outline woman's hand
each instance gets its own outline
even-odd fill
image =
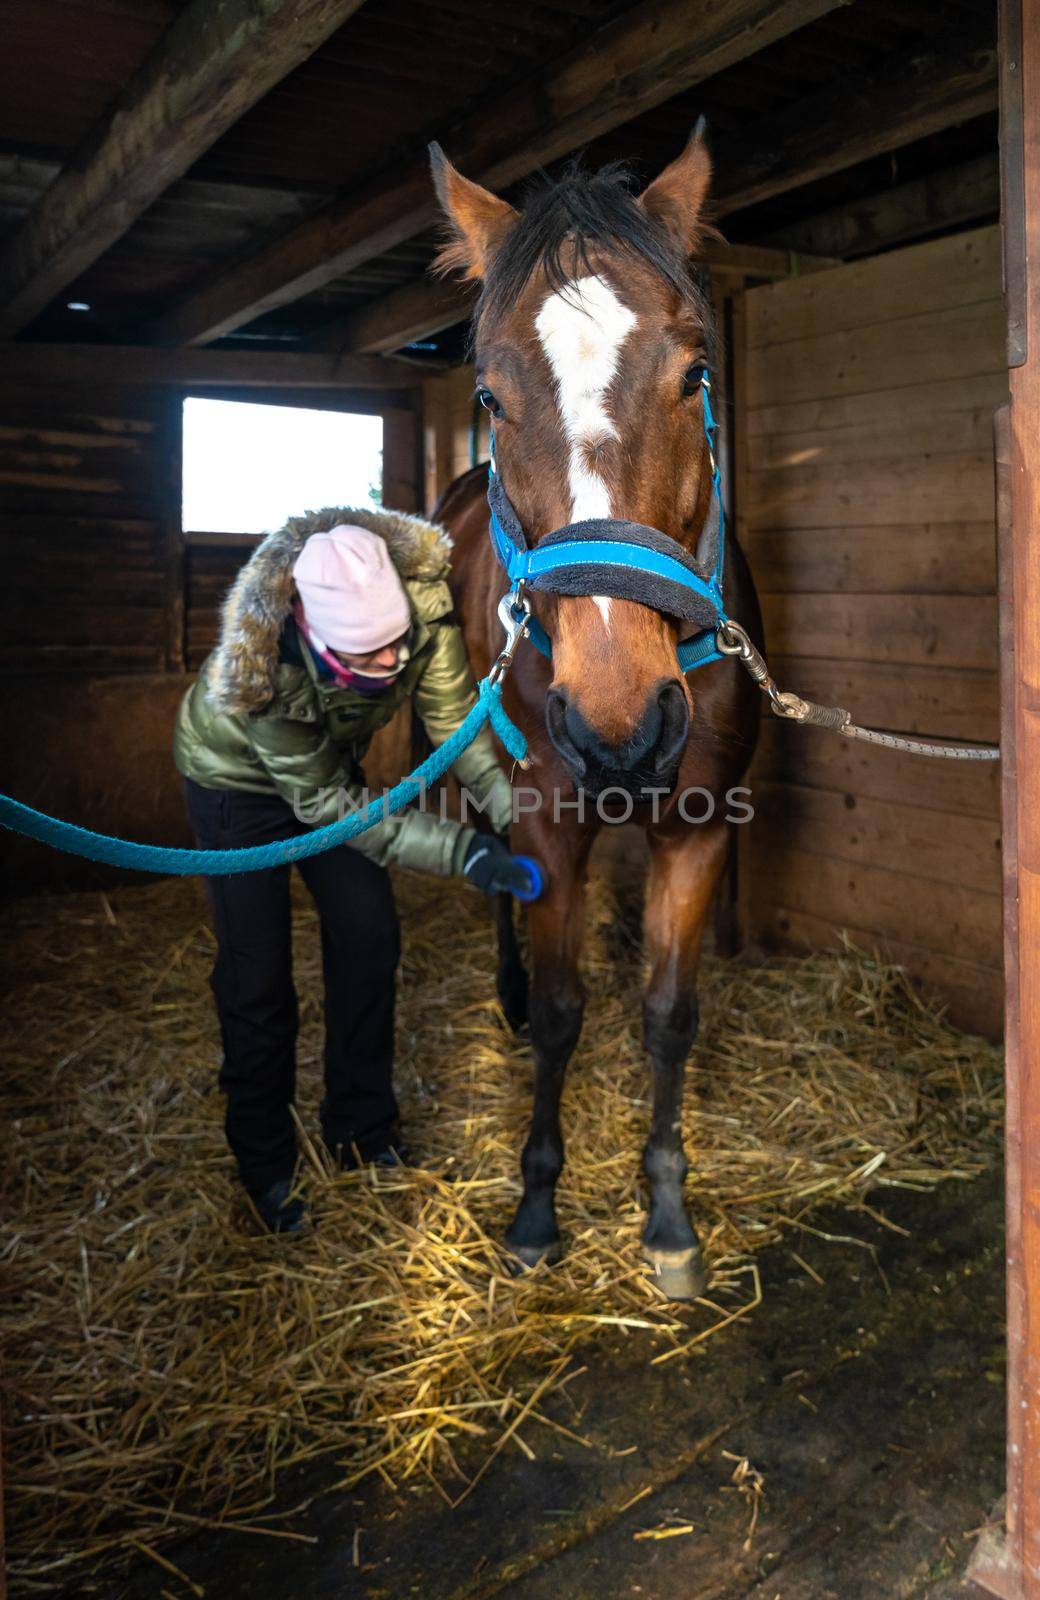
[[[525,864],[525,859],[511,855],[505,844],[495,836],[477,833],[470,844],[463,863],[462,874],[470,882],[486,894],[509,893],[526,900],[536,898],[544,878],[544,870],[536,863],[532,863],[538,875],[538,881],[534,880],[529,866]]]

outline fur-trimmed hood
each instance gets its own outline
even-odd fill
[[[344,524],[356,524],[382,537],[403,581],[443,581],[448,573],[452,545],[446,530],[415,515],[371,508],[328,508],[291,518],[281,530],[267,534],[239,573],[224,602],[219,642],[207,665],[207,696],[218,711],[236,714],[259,711],[270,702],[275,692],[280,635],[296,598],[292,574],[297,557],[310,535]]]

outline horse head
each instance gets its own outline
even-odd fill
[[[554,530],[591,519],[624,519],[667,534],[693,555],[710,506],[712,487],[701,378],[714,353],[711,307],[689,274],[688,263],[701,235],[711,161],[699,126],[682,154],[637,197],[617,167],[592,175],[573,169],[541,190],[520,210],[462,175],[433,147],[434,178],[452,233],[438,264],[481,283],[473,334],[477,396],[492,416],[497,471],[532,548]],[[616,787],[632,792],[673,787],[689,731],[692,703],[675,651],[685,625],[663,612],[617,595],[530,594],[535,615],[552,641],[553,679],[545,702],[548,735],[577,785],[594,794]]]

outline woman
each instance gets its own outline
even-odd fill
[[[331,509],[296,518],[261,542],[235,582],[226,601],[219,643],[180,707],[173,753],[185,780],[190,821],[201,848],[237,848],[292,837],[337,818],[363,798],[362,757],[375,733],[409,700],[436,746],[452,733],[475,702],[475,688],[446,584],[451,543],[443,530],[418,518],[388,511]],[[488,893],[524,890],[528,876],[499,839],[419,809],[388,818],[350,843],[298,863],[321,923],[326,1033],[322,1134],[339,1164],[402,1159],[392,1081],[395,970],[399,955],[399,930],[387,866],[392,863],[443,875],[460,874]],[[297,1004],[292,977],[289,866],[206,881],[219,951],[211,979],[222,1033],[227,1136],[241,1177],[264,1224],[273,1232],[297,1232],[305,1225],[303,1204],[291,1194],[296,1148],[290,1108],[294,1093]],[[485,731],[461,756],[452,769],[498,833],[507,832],[512,794]]]

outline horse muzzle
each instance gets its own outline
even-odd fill
[[[676,679],[662,679],[651,691],[643,714],[636,728],[621,742],[609,742],[591,725],[577,704],[563,688],[551,687],[546,700],[546,723],[551,742],[565,764],[577,788],[594,798],[613,788],[639,799],[645,790],[672,790],[689,733],[689,706],[682,684]]]

